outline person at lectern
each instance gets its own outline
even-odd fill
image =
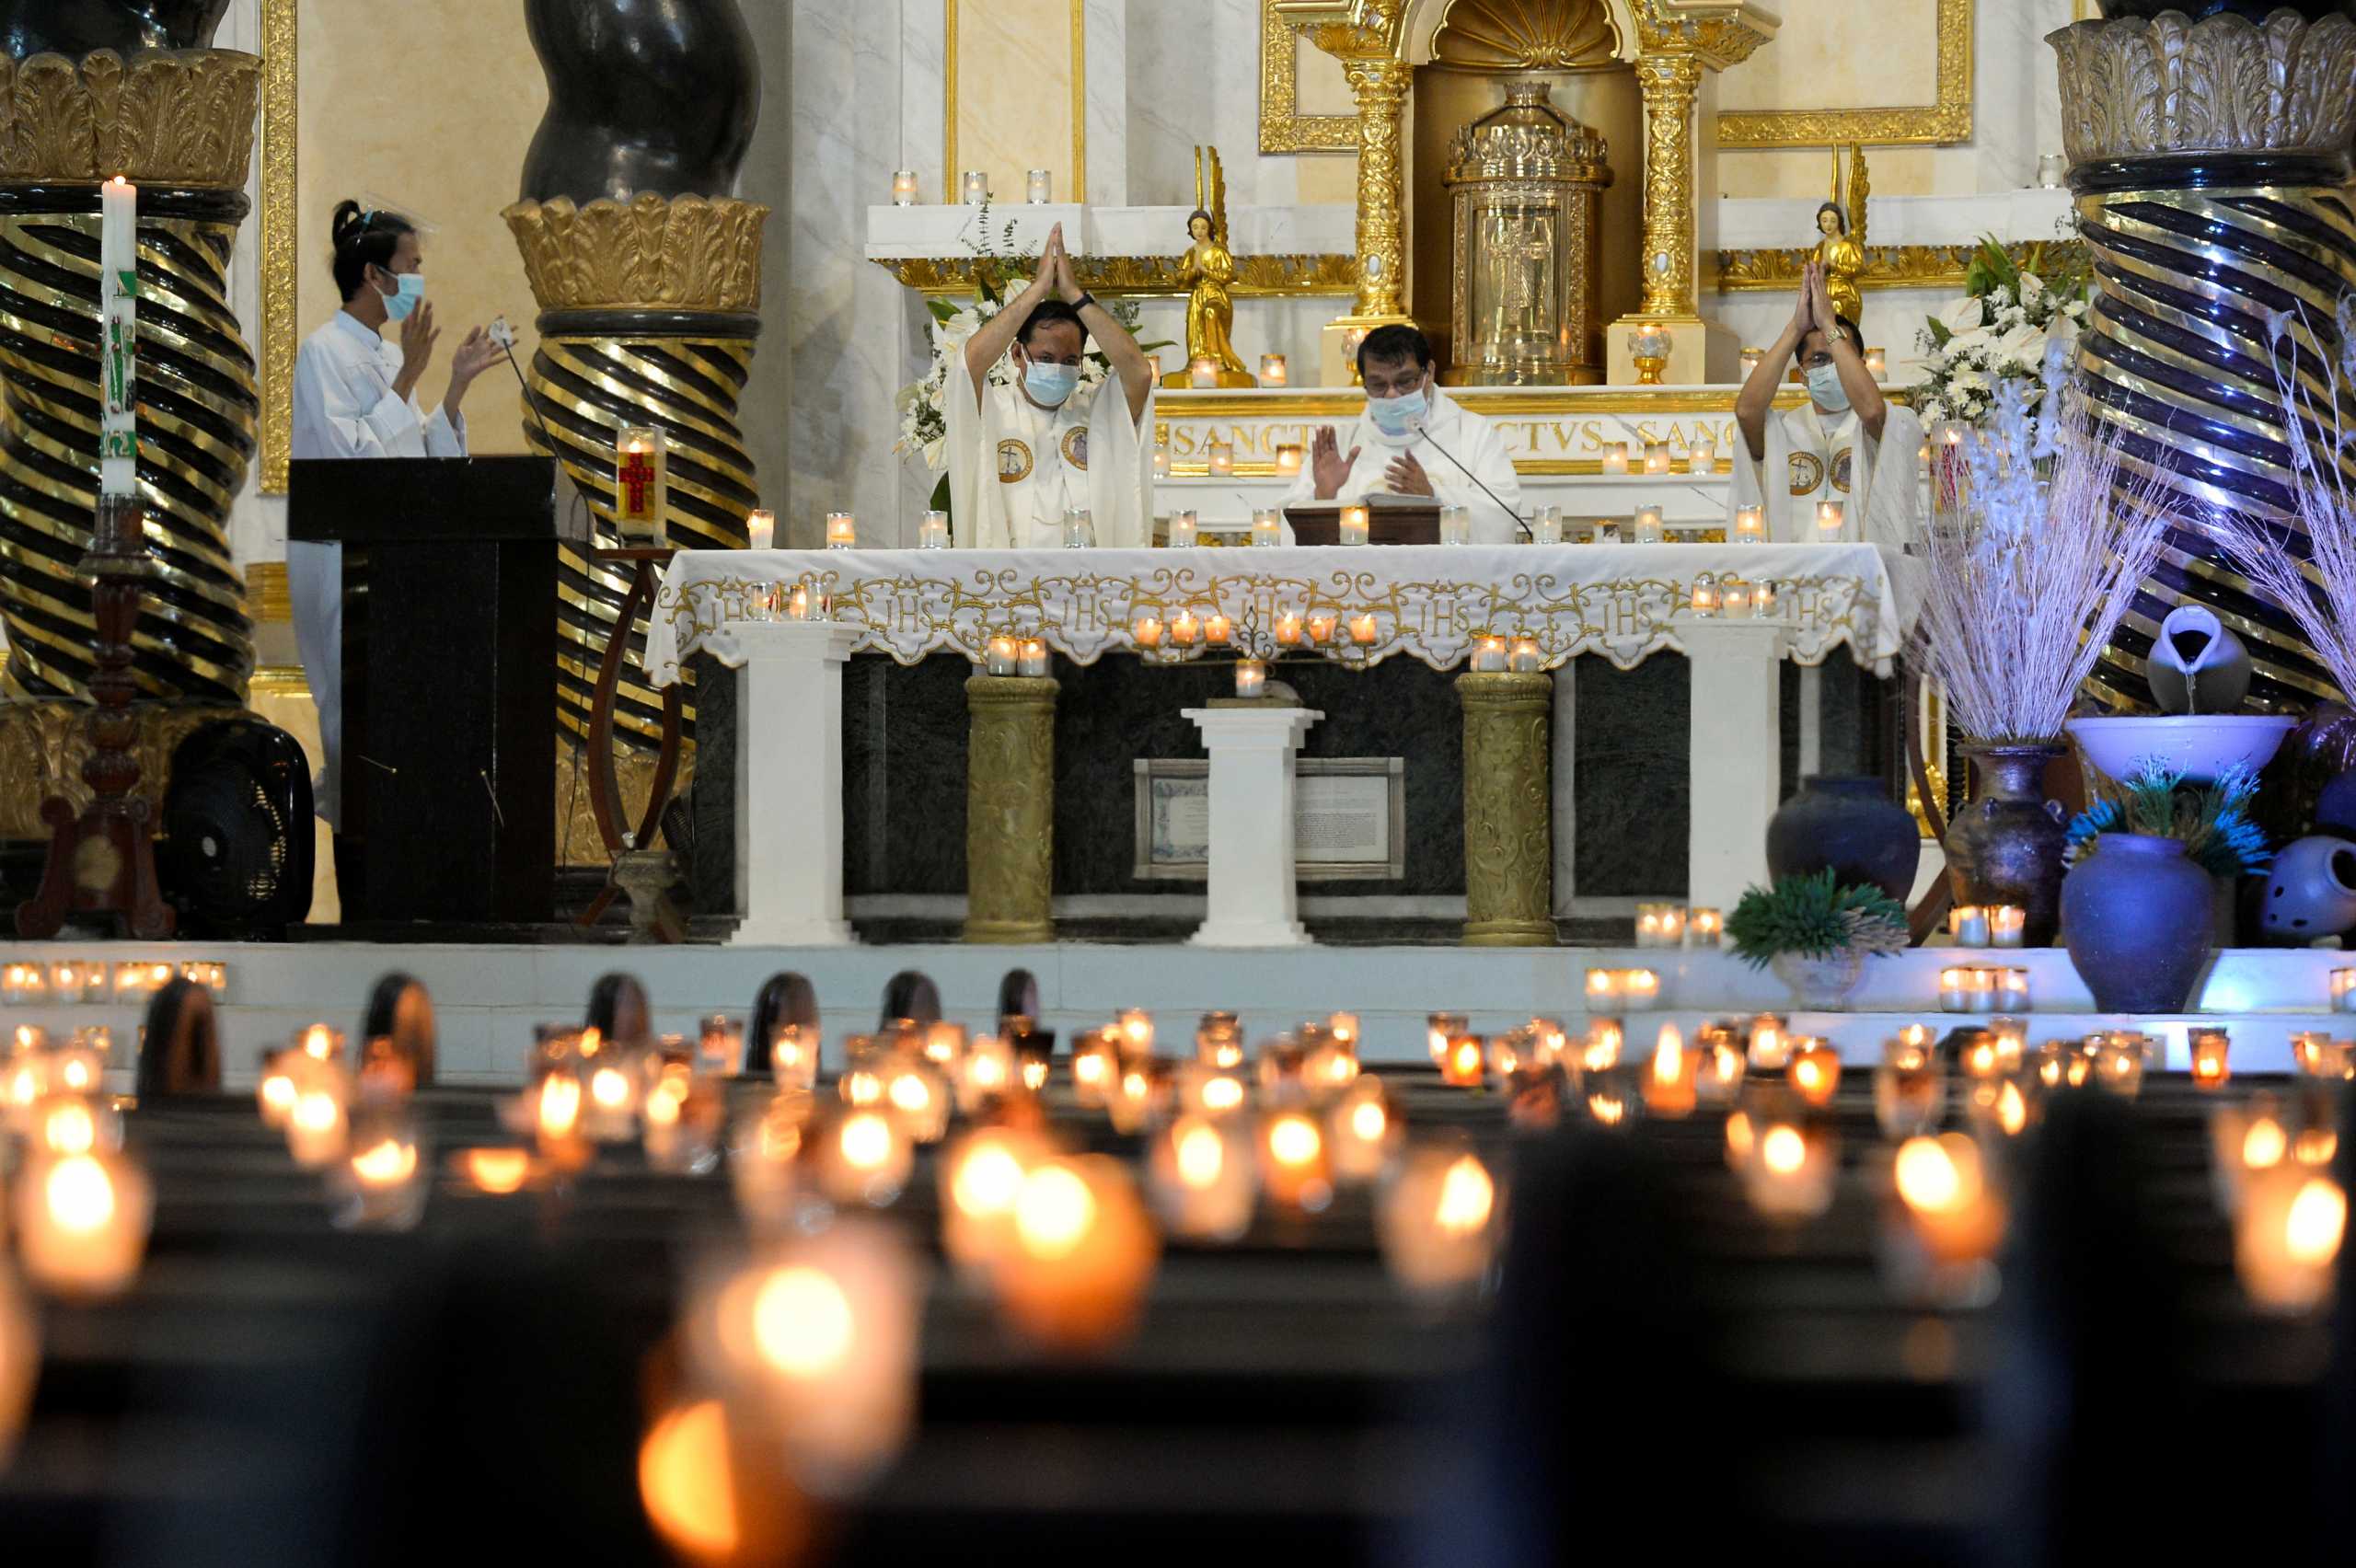
[[[1097,546],[1141,548],[1150,542],[1153,492],[1149,444],[1154,392],[1153,365],[1116,318],[1078,285],[1058,225],[1051,231],[1031,285],[973,333],[953,363],[944,398],[951,483],[953,544],[963,548],[1060,548],[1065,513],[1074,509],[1089,512]],[[1085,350],[1091,336],[1114,374],[1091,388],[1080,386]],[[992,371],[1009,358],[1011,376],[994,381]]]
[[[1917,475],[1923,427],[1912,410],[1886,401],[1866,367],[1857,323],[1836,311],[1821,263],[1806,265],[1794,316],[1738,395],[1734,412],[1741,437],[1729,493],[1729,528],[1736,511],[1761,506],[1767,538],[1780,543],[1816,538],[1818,502],[1841,502],[1849,536],[1900,551],[1917,537],[1921,505]],[[1796,354],[1805,377],[1809,398],[1800,406],[1777,412],[1773,401]]]
[[[445,396],[428,411],[416,395],[442,335],[425,294],[422,254],[415,224],[398,214],[344,201],[331,215],[332,272],[343,306],[301,344],[295,365],[290,452],[293,460],[464,456],[468,447],[461,406],[475,378],[497,362],[502,351],[481,326],[468,332],[454,352]],[[333,827],[340,826],[341,651],[341,545],[292,541],[288,548],[288,585],[298,650],[318,712],[324,755],[315,788],[315,811]],[[398,343],[382,336],[388,324],[398,328]]]
[[[1385,498],[1467,507],[1473,544],[1511,544],[1519,533],[1520,491],[1517,471],[1493,422],[1461,407],[1436,386],[1434,355],[1426,335],[1409,324],[1381,326],[1368,333],[1358,348],[1357,364],[1368,404],[1344,445],[1329,425],[1312,435],[1310,459],[1285,502],[1288,507],[1315,502],[1382,503]]]

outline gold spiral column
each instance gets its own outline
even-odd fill
[[[965,683],[970,716],[966,832],[968,910],[963,938],[968,943],[1010,944],[1053,940],[1052,901],[1054,800],[1054,726],[1059,683],[1051,677],[976,675]]]
[[[1482,672],[1461,674],[1454,683],[1463,709],[1463,798],[1467,913],[1462,940],[1466,945],[1554,945],[1558,937],[1553,918],[1552,767],[1553,676],[1544,674]]]
[[[138,484],[155,575],[142,602],[133,641],[144,794],[161,794],[171,744],[198,722],[243,707],[254,657],[241,578],[228,548],[227,516],[254,452],[259,412],[254,360],[229,304],[227,271],[237,231],[249,206],[244,191],[260,91],[260,60],[239,52],[154,50],[126,61],[110,51],[0,60],[0,612],[9,645],[0,681],[0,836],[40,836],[39,801],[56,791],[81,804],[79,707],[87,702],[96,634],[89,585],[76,575],[96,516],[98,467],[98,181],[120,173],[139,186],[137,356]]]
[[[624,428],[661,430],[668,446],[666,526],[669,544],[681,548],[741,548],[747,543],[746,515],[759,503],[756,475],[735,420],[759,328],[761,237],[768,207],[733,199],[640,193],[628,202],[522,201],[505,210],[541,313],[524,411],[525,438],[535,452],[558,456],[586,504],[595,538],[605,548],[622,544],[616,509],[616,445]],[[645,619],[617,628],[630,576],[568,546],[560,552],[559,725],[576,749],[585,738],[600,661],[618,628],[632,652],[618,690],[615,723],[625,815],[642,812],[662,733],[662,697],[642,675]],[[594,828],[583,828],[585,807],[560,818],[560,858],[572,863],[604,863]],[[693,772],[691,707],[681,766],[682,787]],[[560,785],[560,805],[587,796]],[[558,765],[568,780],[576,764],[567,755]]]
[[[2226,14],[2192,23],[2180,14],[2083,22],[2048,35],[2059,56],[2065,144],[2081,233],[2095,260],[2095,303],[2080,341],[2079,370],[2097,417],[2119,432],[2131,468],[2160,478],[2177,514],[2154,573],[2140,585],[2087,686],[2113,706],[2151,709],[2144,661],[2163,618],[2187,602],[2207,605],[2245,641],[2255,665],[2250,696],[2262,705],[2297,709],[2339,695],[2290,617],[2234,570],[2200,517],[2226,508],[2285,531],[2293,555],[2310,553],[2296,514],[2290,452],[2270,361],[2269,317],[2279,310],[2304,314],[2296,332],[2304,352],[2327,357],[2339,352],[2335,306],[2356,282],[2356,212],[2350,203],[2350,144],[2356,138],[2356,24],[2335,13],[2312,22],[2285,8],[2261,23]],[[2356,421],[2355,396],[2337,414]]]

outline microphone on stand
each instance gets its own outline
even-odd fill
[[[1417,436],[1443,456],[1479,489],[1481,492],[1512,518],[1520,536],[1525,539],[1534,539],[1534,534],[1529,524],[1512,508],[1505,503],[1466,467],[1430,436],[1426,423],[1419,421],[1415,428]]]

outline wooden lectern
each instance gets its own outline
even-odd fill
[[[1369,505],[1369,545],[1437,545],[1439,541],[1438,502],[1428,503],[1387,503]],[[1285,513],[1298,545],[1339,545],[1339,503],[1320,502],[1288,507]]]
[[[553,918],[559,544],[587,521],[552,460],[535,456],[299,461],[290,466],[289,538],[344,545],[341,892],[345,922],[539,923]]]

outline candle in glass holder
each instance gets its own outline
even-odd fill
[[[1700,617],[1710,617],[1716,615],[1720,607],[1720,590],[1715,580],[1704,574],[1696,579],[1691,587],[1690,606],[1692,613]]]
[[[950,516],[945,511],[929,510],[923,513],[919,525],[918,547],[925,549],[946,549],[950,543]]]
[[[2308,1311],[2321,1304],[2329,1292],[2346,1228],[2346,1193],[2332,1178],[2294,1163],[2246,1173],[2243,1179],[2243,1198],[2234,1224],[2235,1269],[2246,1292],[2262,1309],[2289,1313]]]
[[[1308,640],[1313,645],[1324,644],[1333,640],[1338,623],[1337,614],[1331,611],[1321,610],[1311,612],[1307,617],[1305,626]]]
[[[964,172],[962,178],[963,201],[969,205],[981,205],[989,200],[988,182],[987,173],[983,171],[969,170]]]
[[[1480,1036],[1469,1033],[1458,1033],[1447,1041],[1440,1061],[1442,1081],[1451,1087],[1478,1088],[1484,1082],[1486,1056],[1484,1043]]]
[[[1207,356],[1197,356],[1189,361],[1189,381],[1192,387],[1198,389],[1217,388],[1218,367],[1217,362]]]
[[[1154,477],[1159,479],[1168,479],[1172,475],[1172,456],[1167,444],[1158,444],[1153,450],[1152,463]]]
[[[283,1126],[290,1152],[296,1164],[307,1170],[319,1170],[341,1157],[347,1145],[348,1123],[341,1086],[329,1081],[314,1080],[306,1084],[299,1078],[297,1092]]]
[[[2028,971],[2025,968],[2004,967],[1987,972],[1991,976],[1991,984],[1985,994],[1989,998],[1986,1010],[2012,1013],[2027,1011],[2029,1008]]]
[[[1736,511],[1733,542],[1738,544],[1756,544],[1763,542],[1765,537],[1762,508],[1754,505],[1740,507]]]
[[[799,621],[812,618],[812,594],[807,583],[797,583],[791,590],[787,598],[787,615],[790,619]]]
[[[1531,521],[1531,541],[1542,545],[1561,545],[1564,537],[1564,526],[1560,506],[1549,504],[1538,508]]]
[[[1378,640],[1379,627],[1376,616],[1369,611],[1350,616],[1346,623],[1346,629],[1349,640],[1354,645],[1362,647],[1370,646]]]
[[[1191,607],[1184,607],[1170,622],[1170,633],[1172,643],[1181,648],[1191,648],[1200,640],[1201,620]]]
[[[1988,945],[1996,948],[2018,949],[2024,945],[2026,917],[2025,908],[2016,905],[1999,905],[1987,906]]]
[[[1477,673],[1504,673],[1509,670],[1509,649],[1505,638],[1492,636],[1481,638],[1476,643],[1472,655],[1472,669]]]
[[[1182,1115],[1150,1142],[1147,1163],[1149,1192],[1166,1226],[1174,1234],[1197,1240],[1233,1241],[1248,1229],[1258,1187],[1251,1151],[1233,1126],[1207,1115]]]
[[[1687,912],[1685,936],[1689,946],[1699,948],[1713,948],[1720,944],[1724,930],[1723,914],[1718,908],[1695,905]]]
[[[1667,443],[1652,442],[1646,444],[1644,455],[1644,472],[1647,475],[1666,475],[1671,471],[1671,460]]]
[[[1018,674],[1027,677],[1044,677],[1050,674],[1049,651],[1046,642],[1038,639],[1029,639],[1022,642],[1018,657]]]
[[[1682,947],[1686,925],[1685,911],[1681,906],[1662,903],[1640,903],[1637,906],[1634,945],[1642,950]]]
[[[1280,353],[1263,353],[1260,363],[1260,380],[1263,386],[1280,387],[1288,385],[1288,373],[1286,356]]]
[[[1636,510],[1634,521],[1634,542],[1640,544],[1657,544],[1663,541],[1663,513],[1658,506],[1646,506]]]
[[[1276,509],[1253,509],[1251,532],[1251,545],[1255,548],[1276,548],[1282,545],[1282,513]]]
[[[1275,456],[1275,472],[1278,477],[1288,478],[1297,477],[1301,471],[1304,458],[1303,448],[1297,444],[1282,444],[1276,447]]]
[[[1738,578],[1726,578],[1721,583],[1722,613],[1728,618],[1750,618],[1753,612],[1753,594],[1751,585],[1744,580]]]
[[[45,1000],[48,993],[47,974],[40,964],[15,963],[0,968],[0,1000],[12,1005],[37,1003]]]
[[[1302,642],[1304,629],[1302,615],[1298,610],[1285,609],[1276,615],[1273,630],[1274,640],[1281,647],[1297,647]]]
[[[892,184],[892,202],[894,205],[906,207],[916,204],[918,198],[918,176],[914,170],[895,170]]]
[[[1873,1085],[1877,1123],[1886,1137],[1906,1137],[1935,1126],[1944,1105],[1945,1087],[1934,1048],[1928,1041],[1912,1037],[1910,1033],[1885,1043],[1882,1060],[1876,1069]]]
[[[1838,1089],[1842,1068],[1839,1054],[1824,1040],[1810,1038],[1793,1050],[1787,1070],[1788,1080],[1795,1092],[1809,1104],[1819,1108],[1830,1103]]]
[[[1844,504],[1839,502],[1824,501],[1818,503],[1816,510],[1817,536],[1820,542],[1838,542],[1844,537]]]
[[[1868,347],[1865,356],[1865,367],[1868,374],[1877,384],[1883,382],[1887,375],[1887,362],[1885,351],[1882,347]]]
[[[2230,1039],[2228,1032],[2223,1029],[2196,1029],[2189,1032],[2190,1077],[2197,1088],[2215,1090],[2228,1082]]]
[[[1969,948],[1983,948],[1990,945],[1990,927],[1987,910],[1981,905],[1958,905],[1950,910],[1950,930],[1956,946]]]
[[[1509,651],[1507,669],[1514,673],[1535,674],[1543,672],[1544,657],[1539,644],[1533,640],[1525,638],[1514,640]]]
[[[1746,1119],[1741,1152],[1736,1162],[1747,1200],[1763,1216],[1786,1220],[1812,1218],[1822,1214],[1831,1204],[1837,1182],[1839,1158],[1836,1137],[1829,1128],[1806,1126],[1788,1121],[1766,1121],[1753,1127]],[[1729,1153],[1734,1154],[1734,1119],[1729,1118]]]
[[[747,515],[747,548],[754,550],[768,550],[774,547],[775,526],[774,514],[767,509],[756,509]]]
[[[1337,518],[1338,542],[1345,546],[1365,546],[1369,542],[1369,509],[1361,503],[1341,507]]]
[[[1018,674],[1020,649],[1018,640],[1011,636],[999,635],[989,638],[985,650],[985,673],[993,676],[1012,676]]]
[[[1191,509],[1172,513],[1168,528],[1168,547],[1173,548],[1190,548],[1196,545],[1198,525],[1197,513]]]
[[[1696,1104],[1700,1054],[1687,1050],[1680,1031],[1672,1023],[1662,1024],[1642,1090],[1646,1109],[1663,1117],[1677,1118],[1690,1114]]]
[[[28,1160],[16,1180],[15,1232],[24,1272],[36,1286],[52,1294],[81,1298],[109,1297],[122,1292],[136,1274],[144,1251],[152,1212],[153,1189],[144,1174],[125,1155],[94,1148],[87,1152],[62,1155],[37,1154]]]
[[[1243,698],[1257,698],[1264,696],[1265,681],[1265,663],[1257,660],[1247,659],[1237,662],[1235,672],[1235,696]]]
[[[1161,617],[1149,612],[1139,616],[1133,620],[1131,628],[1133,643],[1140,650],[1149,650],[1160,646],[1163,639],[1165,627]]]
[[[1688,447],[1688,473],[1693,475],[1714,475],[1716,468],[1716,444],[1714,437],[1705,433],[1696,436]]]
[[[2329,987],[2332,1010],[2344,1012],[2356,1011],[2356,969],[2336,968],[2329,973]]]
[[[1204,640],[1207,646],[1225,647],[1230,643],[1232,636],[1232,622],[1224,612],[1216,610],[1203,621]]]
[[[1967,1013],[1972,1010],[1971,970],[1964,967],[1946,967],[1939,971],[1939,996],[1941,1010],[1951,1013]]]
[[[1232,477],[1234,470],[1234,447],[1230,442],[1213,442],[1207,449],[1207,472],[1213,477]]]
[[[1438,525],[1440,543],[1447,546],[1464,546],[1470,542],[1470,508],[1462,505],[1444,505],[1439,508]]]
[[[825,537],[826,548],[834,550],[846,550],[855,548],[857,542],[855,515],[848,512],[831,512],[826,514]]]
[[[1029,204],[1048,205],[1052,199],[1052,175],[1050,170],[1043,168],[1033,168],[1026,171],[1026,201]]]
[[[1748,1033],[1746,1051],[1749,1066],[1754,1071],[1768,1073],[1783,1072],[1788,1065],[1790,1043],[1784,1019],[1777,1015],[1763,1013],[1752,1019]]]
[[[1600,471],[1607,475],[1626,475],[1629,471],[1628,449],[1624,444],[1616,444],[1606,448],[1601,457]]]
[[[1765,355],[1764,351],[1757,348],[1744,348],[1738,356],[1740,375],[1746,382],[1762,364]]]
[[[1071,549],[1092,548],[1096,543],[1091,510],[1083,508],[1067,508],[1063,514],[1062,529],[1064,548]]]

